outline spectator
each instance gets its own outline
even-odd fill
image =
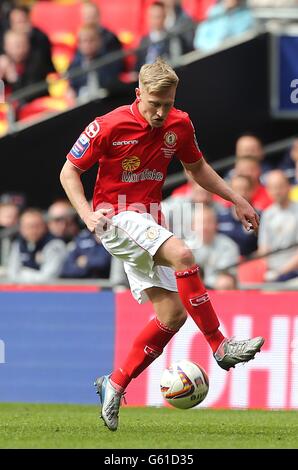
[[[196,263],[204,270],[204,283],[210,288],[214,288],[220,270],[225,270],[234,273],[234,269],[227,269],[238,262],[240,253],[237,244],[228,237],[217,232],[217,219],[215,210],[211,207],[205,205],[203,211],[203,217],[200,211],[196,211],[194,217],[194,231],[196,236],[186,241],[190,248],[192,248],[194,253]],[[202,234],[202,240],[200,240],[200,234]]]
[[[13,282],[20,283],[42,283],[56,278],[60,275],[66,252],[65,244],[62,240],[56,239],[47,231],[47,227],[42,213],[39,209],[29,208],[24,211],[20,218],[20,234],[17,240],[13,243],[11,252],[9,257],[7,274],[9,279]]]
[[[4,48],[5,54],[0,55],[0,78],[4,81],[6,88],[6,94],[17,91],[29,85],[45,80],[50,70],[41,59],[39,52],[32,51],[29,39],[26,33],[9,30],[4,34]],[[26,102],[43,95],[47,94],[47,90],[40,92],[34,92],[24,99],[19,104]]]
[[[11,202],[8,202],[4,203],[0,203],[0,228],[8,228],[15,227],[18,225],[19,215],[19,209],[17,205]]]
[[[207,19],[200,24],[197,29],[195,35],[194,44],[195,48],[204,51],[209,51],[218,47],[227,39],[236,37],[247,31],[251,30],[255,25],[255,21],[250,9],[246,7],[242,0],[222,0],[221,2],[211,7],[207,14]]]
[[[81,26],[94,26],[97,28],[102,40],[102,47],[105,52],[108,53],[122,50],[122,45],[116,35],[108,29],[103,27],[100,23],[100,12],[97,5],[93,3],[85,2],[81,6]]]
[[[9,25],[9,29],[13,31],[28,34],[30,42],[30,47],[33,52],[38,54],[39,60],[42,61],[43,66],[49,73],[56,72],[52,61],[52,55],[51,44],[47,36],[44,32],[37,28],[32,25],[30,17],[30,11],[28,7],[24,6],[17,5],[12,7],[9,13],[8,21]]]
[[[61,277],[72,278],[108,278],[109,276],[111,260],[111,256],[104,248],[101,243],[98,243],[92,233],[86,229],[81,231],[79,235],[75,238],[73,246],[66,259],[62,270]]]
[[[27,206],[26,196],[24,193],[9,191],[8,192],[2,193],[0,196],[0,203],[11,203],[17,206],[20,212],[21,211]]]
[[[19,209],[17,205],[11,202],[0,202],[0,266],[7,266],[8,255],[11,248],[11,244],[15,238],[18,226],[19,218]]]
[[[47,215],[48,224],[48,228],[51,234],[57,238],[61,239],[67,244],[73,240],[79,233],[80,229],[76,214],[71,205],[66,199],[62,199],[56,201],[49,207]]]
[[[236,213],[233,205],[229,207],[224,207],[218,214],[218,228],[219,232],[224,234],[232,239],[238,245],[241,256],[247,256],[256,251],[257,249],[257,237],[254,232],[245,230]],[[249,177],[240,175],[241,176],[234,176],[231,180],[230,184],[232,189],[246,199],[251,205],[252,185],[252,181]]]
[[[268,191],[274,202],[271,207],[263,212],[260,225],[258,242],[259,254],[264,255],[272,251],[280,249],[284,250],[278,253],[271,255],[267,258],[268,271],[266,275],[265,279],[269,281],[284,280],[297,276],[297,272],[293,272],[293,260],[297,253],[297,248],[286,249],[288,247],[294,244],[298,243],[298,204],[289,200],[290,185],[288,179],[281,170],[274,170],[268,174],[267,183]]]
[[[122,62],[117,61],[103,66],[95,70],[90,71],[84,75],[70,79],[70,84],[75,94],[79,97],[88,97],[95,93],[97,93],[99,88],[109,88],[117,83],[119,75],[122,70]],[[83,26],[78,33],[78,50],[68,70],[70,72],[75,69],[79,69],[80,68],[87,71],[92,62],[107,55],[107,52],[104,48],[101,35],[97,27],[93,26]]]
[[[262,142],[260,138],[253,134],[247,133],[239,137],[236,142],[235,151],[236,158],[240,158],[248,156],[252,156],[258,160],[261,166],[262,174],[264,174],[273,169],[272,165],[273,164],[266,159],[264,147]]]
[[[228,271],[222,271],[218,273],[214,286],[214,290],[222,291],[231,290],[236,290],[237,288],[237,276]]]
[[[191,17],[185,12],[181,4],[181,0],[162,0],[166,7],[166,13],[165,26],[166,30],[170,33],[177,33],[183,40],[189,51],[193,50],[194,33],[195,29],[195,24]]]
[[[261,166],[259,160],[255,157],[250,156],[246,156],[241,158],[236,159],[235,167],[234,171],[234,175],[241,176],[245,176],[251,179],[252,184],[252,188],[251,201],[254,207],[259,211],[266,209],[272,202],[271,198],[267,191],[266,187],[262,185],[260,181],[261,171]]]
[[[263,144],[261,140],[256,135],[249,133],[242,134],[237,140],[235,147],[235,153],[236,159],[242,158],[247,156],[251,156],[257,159],[261,166],[261,182],[264,183],[264,179],[263,176],[269,171],[273,169],[272,163],[268,161],[265,157],[265,152]],[[232,169],[225,175],[225,179],[230,179],[233,175],[235,169]]]
[[[148,7],[147,16],[149,34],[143,37],[140,44],[141,49],[138,54],[137,69],[139,70],[144,63],[153,63],[157,57],[162,57],[167,60],[173,61],[178,58],[183,54],[189,51],[189,48],[183,37],[173,36],[174,37],[169,37],[166,27],[166,8],[164,3],[156,1]]]

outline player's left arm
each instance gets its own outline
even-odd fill
[[[236,212],[244,227],[248,230],[251,230],[251,225],[256,232],[259,225],[259,216],[252,206],[242,197],[231,189],[228,185],[212,168],[203,157],[194,163],[190,163],[182,162],[186,170],[197,183],[208,191],[214,193],[231,202],[235,205]]]

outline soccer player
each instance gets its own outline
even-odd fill
[[[98,378],[95,384],[102,403],[101,416],[109,429],[115,431],[118,426],[118,416],[121,399],[128,384],[156,359],[190,314],[209,344],[219,366],[226,370],[241,362],[246,362],[254,358],[265,341],[262,337],[239,341],[225,338],[219,328],[219,322],[208,295],[199,275],[199,268],[195,263],[193,254],[183,241],[175,236],[163,226],[160,209],[161,191],[171,158],[177,157],[196,182],[209,191],[217,194],[234,204],[238,216],[245,228],[257,230],[259,223],[259,216],[246,200],[232,191],[223,180],[206,162],[198,146],[193,126],[187,113],[174,108],[175,95],[179,79],[173,69],[159,57],[153,64],[145,64],[140,71],[136,99],[131,105],[122,106],[105,115],[96,118],[84,131],[71,149],[60,175],[61,182],[71,202],[90,231],[95,231],[106,249],[114,256],[123,260],[133,296],[140,303],[149,299],[153,305],[156,315],[137,336],[120,368],[105,376]],[[94,191],[93,208],[87,203],[80,175],[96,163],[100,163]]]

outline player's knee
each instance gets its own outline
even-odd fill
[[[192,251],[185,245],[182,246],[178,248],[175,254],[175,261],[174,265],[177,270],[188,268],[194,265],[195,263],[194,257]]]
[[[170,315],[170,317],[167,323],[170,328],[178,330],[178,329],[182,327],[185,322],[187,318],[187,314],[185,310],[182,308],[176,309],[178,310],[173,310]]]

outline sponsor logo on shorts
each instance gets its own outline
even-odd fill
[[[150,240],[156,240],[158,238],[159,234],[159,229],[157,227],[151,226],[146,229],[146,237]]]
[[[111,144],[114,146],[133,145],[138,144],[138,140],[134,139],[135,140],[127,140],[119,141],[115,141]]]
[[[127,171],[134,171],[139,168],[139,167],[141,163],[140,159],[136,156],[132,156],[132,157],[125,158],[122,162],[122,168]]]
[[[125,171],[122,173],[121,180],[122,182],[131,183],[143,181],[148,180],[162,181],[164,179],[164,175],[162,172],[158,172],[155,168],[154,170],[145,169],[145,170],[139,173],[134,173],[131,171]]]
[[[71,155],[75,158],[78,159],[82,158],[85,153],[89,147],[90,145],[90,139],[84,134],[86,133],[82,133],[81,135],[73,146],[71,150],[70,151]]]
[[[86,131],[85,131],[88,137],[93,138],[97,135],[100,129],[100,127],[99,123],[95,120],[86,128]]]
[[[172,131],[168,131],[164,136],[164,142],[166,146],[170,147],[174,147],[176,145],[177,141],[177,135]]]

